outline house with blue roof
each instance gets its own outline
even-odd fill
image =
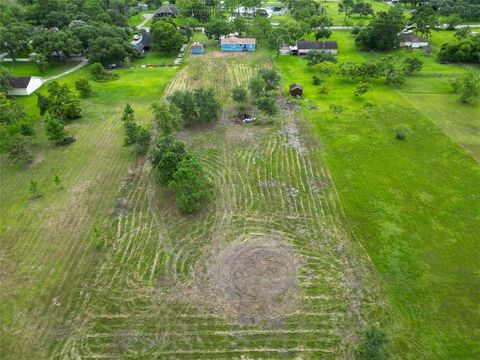
[[[221,39],[221,52],[251,52],[255,51],[256,45],[255,39],[253,38],[226,37]]]

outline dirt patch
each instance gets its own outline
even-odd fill
[[[261,237],[252,239],[231,245],[218,254],[209,272],[209,278],[214,290],[213,294],[224,312],[242,324],[249,324],[268,321],[276,321],[288,309],[294,307],[297,284],[297,264],[294,254],[293,249],[278,238]]]
[[[46,159],[42,156],[36,156],[30,164],[27,165],[29,166],[27,167],[32,168],[43,162]]]
[[[305,147],[300,140],[299,133],[299,132],[296,125],[294,121],[288,121],[280,131],[282,134],[286,136],[287,140],[283,145],[287,147],[290,147],[295,149],[300,153],[306,152],[306,148]]]
[[[212,51],[203,56],[205,56],[209,58],[238,58],[247,56],[251,55],[247,52],[230,52]]]

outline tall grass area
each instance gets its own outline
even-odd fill
[[[2,283],[0,292],[2,305],[0,315],[2,326],[1,343],[2,358],[47,358],[49,344],[59,340],[67,330],[64,326],[64,318],[70,309],[68,304],[73,297],[78,296],[78,288],[85,275],[96,262],[96,256],[90,238],[93,226],[101,225],[116,201],[122,182],[128,174],[128,168],[135,159],[131,151],[123,146],[123,132],[120,119],[124,107],[127,102],[131,103],[139,122],[149,124],[151,120],[150,109],[151,102],[160,99],[167,83],[176,70],[172,68],[119,70],[120,80],[104,83],[91,82],[93,89],[92,97],[82,101],[83,116],[66,127],[78,140],[68,147],[53,147],[46,142],[44,124],[38,120],[35,127],[37,135],[33,149],[35,157],[32,166],[22,167],[9,163],[4,153],[0,158],[2,191],[0,192],[1,214],[0,232],[2,240]],[[39,119],[35,95],[16,100],[24,105],[32,116]],[[89,77],[88,67],[60,79],[72,86],[79,77]],[[42,196],[37,199],[30,199],[29,184],[31,180],[37,181]],[[56,173],[60,176],[62,188],[54,185],[53,178]],[[40,89],[45,94],[47,86]]]
[[[333,76],[327,80],[331,90],[328,95],[319,95],[312,81],[313,73],[302,58],[286,56],[277,58],[274,64],[281,70],[285,86],[296,81],[304,86],[303,114],[311,121],[324,147],[326,160],[333,177],[345,213],[348,226],[364,247],[382,278],[391,308],[392,322],[387,330],[391,339],[391,353],[396,358],[474,358],[479,355],[478,338],[478,288],[480,284],[478,269],[478,234],[480,230],[480,167],[471,156],[477,156],[480,137],[472,135],[478,130],[479,105],[461,105],[450,91],[444,77],[457,76],[465,71],[465,67],[436,64],[432,58],[423,58],[425,70],[419,75],[409,79],[402,89],[396,90],[378,81],[374,81],[374,90],[358,99],[353,94],[356,83]],[[377,57],[382,54],[361,53],[354,50],[352,36],[345,32],[336,32],[333,37],[339,40],[339,61]],[[407,138],[403,141],[395,139],[397,127],[407,129]],[[343,111],[330,111],[330,105],[343,106]],[[406,56],[402,51],[396,51],[396,57]],[[443,73],[440,78],[431,74]],[[309,108],[313,103],[318,109]]]

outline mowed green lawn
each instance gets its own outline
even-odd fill
[[[67,306],[84,275],[96,261],[90,236],[93,227],[102,223],[115,203],[121,186],[135,157],[130,149],[123,147],[123,131],[120,118],[126,103],[131,102],[139,122],[147,124],[151,122],[150,103],[161,98],[166,85],[175,72],[175,68],[148,68],[150,69],[119,70],[120,80],[104,83],[91,82],[93,89],[93,97],[82,101],[83,116],[66,127],[78,140],[68,147],[53,147],[46,142],[44,125],[39,121],[35,127],[37,134],[33,151],[35,156],[34,163],[27,167],[12,165],[3,154],[0,159],[2,192],[0,192],[1,214],[0,232],[2,240],[2,273],[0,322],[2,322],[1,347],[2,358],[47,358],[48,350],[45,345],[60,341],[67,330],[63,327],[65,314],[70,310]],[[39,118],[35,95],[17,100],[25,105],[32,116]],[[89,77],[88,66],[60,80],[72,86],[79,77]],[[39,199],[31,199],[28,189],[31,180],[37,181],[42,195]],[[60,176],[64,188],[58,188],[53,182],[54,173]]]
[[[32,76],[47,77],[56,75],[68,70],[73,67],[79,64],[79,62],[72,61],[67,63],[58,65],[45,70],[42,74],[34,63],[30,62],[2,62],[0,65],[9,69],[14,76]]]
[[[424,59],[426,71],[407,81],[402,90],[396,90],[378,81],[374,81],[374,90],[359,99],[352,94],[357,83],[333,77],[327,80],[332,91],[326,96],[319,95],[311,80],[314,74],[307,67],[304,59],[286,56],[276,59],[275,64],[281,70],[285,86],[296,81],[304,86],[303,114],[312,122],[325,149],[325,156],[345,212],[347,224],[364,247],[381,277],[391,308],[386,329],[391,340],[391,352],[397,358],[458,359],[471,359],[479,356],[478,329],[480,318],[478,311],[478,290],[480,283],[478,268],[478,235],[480,231],[480,167],[472,156],[477,156],[480,137],[476,136],[480,111],[480,105],[468,106],[459,104],[442,77],[432,77],[434,73],[443,72],[432,58]],[[333,38],[339,40],[339,61],[378,56],[382,54],[361,53],[354,50],[351,34],[344,32],[335,32]],[[443,66],[445,77],[456,76],[466,71],[463,67],[453,65]],[[404,142],[395,139],[395,131],[398,127],[407,128],[408,136]],[[343,111],[336,114],[330,110],[330,105],[343,106]],[[310,104],[318,105],[318,109],[309,109]],[[399,50],[395,56],[405,56]],[[459,144],[470,152],[471,157]]]

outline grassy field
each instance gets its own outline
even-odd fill
[[[441,72],[448,77],[462,74],[466,68],[454,65],[444,66],[444,73],[432,58],[425,58],[425,71],[407,81],[403,89],[395,90],[377,81],[372,92],[359,99],[352,94],[356,83],[334,77],[327,80],[331,88],[328,96],[319,95],[311,80],[313,74],[303,59],[294,57],[280,57],[274,62],[282,72],[286,84],[298,82],[304,86],[303,114],[311,121],[325,149],[325,156],[350,228],[365,248],[383,279],[383,285],[392,308],[393,321],[388,331],[392,340],[391,353],[397,358],[474,358],[479,355],[477,325],[480,321],[477,305],[479,274],[475,270],[478,262],[477,235],[480,231],[480,167],[461,146],[478,159],[478,118],[480,107],[461,105],[445,84],[445,78],[431,75]],[[339,61],[380,56],[372,53],[358,53],[353,48],[353,40],[348,33],[336,32],[333,37],[339,40]],[[395,139],[395,129],[400,126],[409,129],[408,139],[402,142]],[[343,106],[343,111],[335,113],[330,110],[331,105]],[[318,106],[318,110],[308,109],[311,104]],[[399,57],[406,55],[399,51],[395,55]]]
[[[207,168],[209,176],[215,184],[215,202],[195,216],[182,216],[175,210],[171,193],[159,189],[152,179],[148,165],[138,165],[120,194],[127,205],[125,210],[112,220],[106,247],[101,258],[101,266],[92,272],[77,302],[78,314],[67,326],[74,329],[62,345],[55,348],[54,354],[60,357],[75,353],[85,358],[120,357],[171,358],[179,359],[296,357],[315,358],[351,357],[363,321],[374,321],[370,314],[378,307],[376,286],[363,255],[340,226],[341,211],[317,142],[304,127],[305,123],[291,111],[271,126],[247,126],[233,123],[232,117],[235,112],[227,96],[233,86],[246,83],[261,65],[269,63],[265,55],[260,52],[240,58],[190,58],[187,65],[175,76],[166,91],[194,88],[202,84],[214,87],[225,107],[222,120],[211,127],[181,131],[179,137],[188,142]],[[261,239],[262,247],[276,242],[291,249],[297,271],[291,273],[298,282],[290,305],[265,323],[237,317],[230,309],[234,304],[221,300],[221,294],[214,289],[210,277],[219,254],[241,245],[249,246],[251,239]],[[261,315],[256,307],[248,316]],[[202,74],[202,83],[198,82],[198,75]]]
[[[34,63],[30,62],[4,62],[0,63],[0,66],[6,67],[11,71],[14,76],[32,76],[47,77],[56,75],[61,73],[79,64],[79,62],[72,61],[67,63],[54,66],[47,69],[42,74]]]
[[[83,117],[67,127],[78,140],[67,148],[55,148],[47,144],[42,123],[36,125],[37,136],[34,147],[35,160],[32,165],[25,168],[9,164],[3,154],[1,160],[1,175],[2,189],[0,193],[1,211],[2,265],[1,306],[2,336],[2,358],[47,358],[52,344],[65,338],[67,331],[64,327],[66,318],[76,316],[70,305],[87,277],[94,270],[99,257],[93,249],[90,237],[93,226],[100,226],[109,214],[116,201],[123,182],[128,175],[128,169],[134,158],[130,151],[122,146],[123,138],[120,117],[126,102],[131,103],[140,122],[150,123],[149,105],[152,101],[160,98],[167,83],[176,71],[172,68],[120,70],[120,80],[107,83],[93,83],[93,95],[90,99],[82,101]],[[30,180],[38,181],[42,197],[34,200],[29,198],[28,187]],[[38,117],[38,112],[35,106],[36,96],[17,100],[25,105],[32,115]],[[80,77],[88,77],[88,67],[60,80],[71,85]],[[53,184],[53,174],[59,174],[64,188],[60,189]]]
[[[363,253],[342,226],[342,215],[336,192],[324,163],[321,147],[300,115],[288,109],[270,126],[241,125],[233,122],[234,109],[228,95],[234,85],[246,83],[262,66],[270,66],[268,54],[258,52],[237,58],[191,57],[166,88],[167,93],[204,84],[214,87],[224,107],[222,121],[209,127],[182,131],[178,137],[187,141],[204,164],[215,187],[215,201],[197,216],[183,216],[176,210],[171,193],[160,189],[154,182],[148,162],[137,160],[123,147],[119,116],[126,101],[131,102],[139,120],[149,122],[149,102],[161,97],[168,81],[176,71],[170,68],[121,70],[119,81],[94,84],[94,97],[83,102],[84,116],[68,128],[79,140],[68,148],[50,148],[40,135],[35,165],[25,169],[11,166],[2,158],[2,216],[1,233],[4,240],[5,281],[2,285],[2,358],[133,358],[262,358],[283,357],[324,358],[351,357],[364,324],[384,319],[377,282]],[[222,298],[211,278],[213,269],[222,261],[218,254],[234,251],[244,245],[256,256],[268,256],[263,261],[277,263],[276,269],[293,282],[286,297],[274,302],[269,297],[251,309],[248,316],[239,317],[230,298]],[[96,251],[90,238],[94,225],[105,233],[105,247]],[[43,196],[37,200],[29,200],[27,190],[30,179],[38,180]],[[51,181],[55,172],[60,174],[65,188],[57,189]],[[250,264],[240,256],[234,262],[249,272]],[[83,68],[79,73],[65,78],[69,84],[89,70]],[[34,97],[32,97],[22,101],[34,113]],[[266,282],[260,289],[277,290]],[[265,277],[260,266],[253,269]],[[256,286],[257,275],[249,280]]]
[[[156,11],[152,9],[150,10],[143,10],[136,14],[132,16],[128,19],[128,25],[131,27],[135,27],[144,21],[145,19],[143,15],[146,14],[152,14]]]

